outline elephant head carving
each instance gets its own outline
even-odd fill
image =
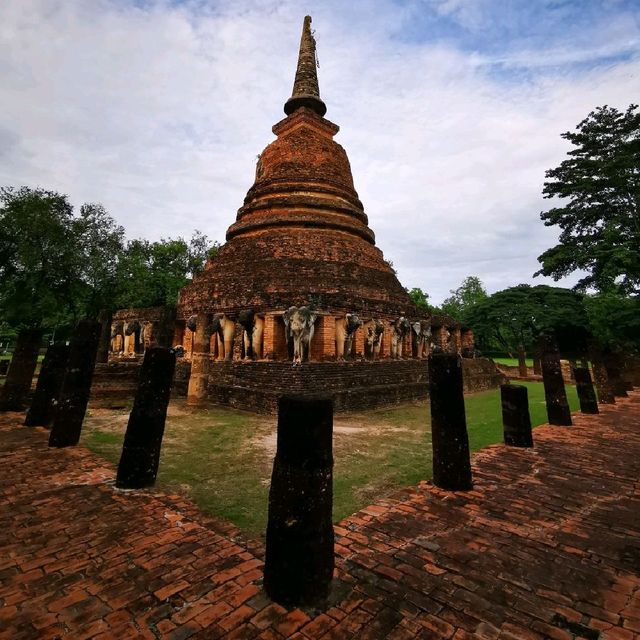
[[[186,321],[186,327],[193,332],[197,331],[196,330],[197,322],[197,315],[191,315]]]
[[[391,339],[391,358],[402,358],[402,345],[404,338],[410,330],[410,324],[407,318],[401,316],[392,322],[391,323],[392,332]]]
[[[235,330],[235,322],[224,314],[219,313],[213,315],[209,326],[210,330],[210,335],[216,334],[218,338],[218,360],[223,359],[229,362],[233,357],[233,342]]]
[[[384,333],[384,325],[382,321],[373,319],[365,325],[365,357],[371,359],[377,359],[380,351],[383,333]]]
[[[256,359],[262,357],[262,344],[264,325],[264,318],[258,315],[251,309],[240,312],[238,316],[238,323],[243,327],[244,331],[245,359]]]
[[[431,336],[431,323],[427,320],[417,320],[412,323],[411,326],[414,338],[412,346],[413,356],[417,358],[423,358],[428,356]]]
[[[123,321],[114,321],[111,326],[111,351],[115,353],[122,353],[124,349],[124,325]]]
[[[125,336],[129,336],[135,333],[140,331],[141,327],[139,320],[133,320],[126,323],[124,327]]]
[[[355,314],[347,313],[345,316],[336,320],[336,357],[339,361],[350,356],[352,347],[354,335],[357,329],[363,325],[363,321]]]
[[[293,344],[293,366],[309,359],[309,353],[310,345],[314,332],[314,323],[318,315],[305,306],[298,307],[292,306],[283,313],[283,320],[285,324],[285,334],[287,338],[287,342],[291,341]]]

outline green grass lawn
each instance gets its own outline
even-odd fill
[[[172,401],[167,421],[157,485],[165,490],[184,492],[205,512],[230,520],[252,534],[262,534],[266,523],[268,491],[275,444],[276,419],[213,406],[195,409],[188,407],[183,398]],[[338,521],[392,490],[430,478],[432,473],[430,420],[428,401],[368,412],[337,415],[334,421],[334,520]],[[466,396],[465,400],[470,446],[473,451],[502,440],[502,428],[499,389]],[[81,444],[117,464],[129,412],[107,410],[91,407],[84,426]],[[528,387],[532,424],[537,426],[547,421],[542,383],[523,383]],[[575,386],[566,386],[572,411],[579,409]]]
[[[497,364],[505,364],[503,365],[518,367],[518,362],[517,358],[498,357],[491,359]],[[529,358],[525,359],[527,367],[533,367],[533,359]]]

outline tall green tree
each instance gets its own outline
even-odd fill
[[[413,303],[418,307],[427,311],[431,309],[430,305],[428,301],[429,297],[429,294],[425,292],[420,288],[415,287],[410,290],[407,290],[410,297]]]
[[[576,131],[560,134],[574,146],[568,153],[568,157],[557,168],[547,171],[543,191],[544,197],[558,199],[563,203],[540,214],[545,226],[558,226],[561,230],[558,244],[544,252],[538,259],[543,266],[536,274],[550,276],[557,280],[575,271],[587,272],[576,285],[581,289],[593,288],[601,292],[616,291],[625,294],[640,294],[640,113],[637,105],[632,104],[623,112],[608,106],[599,107],[578,124]]]
[[[42,189],[0,187],[0,317],[4,323],[15,328],[45,329],[69,321],[74,311],[74,281],[77,272],[78,260],[76,254],[77,248],[73,232],[73,208],[66,195]]]
[[[569,289],[541,285],[533,287],[523,284],[494,293],[471,307],[466,316],[466,320],[473,329],[480,348],[487,351],[500,350],[513,355],[517,353],[521,344],[527,350],[532,350],[538,335],[543,332],[552,331],[557,335],[562,349],[569,352],[580,352],[584,350],[590,331],[588,318],[583,302],[583,296]]]
[[[129,242],[118,265],[118,285],[115,299],[117,308],[140,307],[147,307],[176,304],[180,289],[185,286],[191,277],[203,269],[208,258],[215,254],[219,246],[217,243],[210,244],[206,236],[196,230],[188,243],[183,238],[171,239],[162,239],[156,242],[138,239]]]
[[[466,321],[465,314],[475,305],[487,298],[487,293],[482,282],[478,276],[467,276],[456,290],[450,290],[451,296],[445,299],[441,307],[442,313],[449,315],[459,321]]]

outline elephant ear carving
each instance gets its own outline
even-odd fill
[[[214,314],[211,320],[210,327],[210,331],[213,333],[217,333],[220,331],[222,318],[224,317],[223,314]]]
[[[133,321],[127,323],[126,327],[125,328],[125,334],[128,336],[132,335],[134,332],[140,329],[140,324],[137,320],[133,320]]]
[[[285,325],[285,332],[288,337],[290,334],[290,324],[292,315],[297,311],[296,307],[292,306],[284,312],[282,317]]]
[[[197,320],[197,316],[195,315],[191,315],[186,321],[186,327],[193,332],[197,331],[196,330]]]
[[[308,314],[308,326],[311,327],[313,326],[317,318],[317,314],[312,312]]]
[[[420,336],[421,332],[421,324],[418,320],[418,322],[414,322],[411,326],[416,336]]]

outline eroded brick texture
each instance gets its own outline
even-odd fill
[[[336,570],[329,605],[325,611],[288,610],[271,602],[261,589],[263,546],[228,524],[203,516],[186,499],[156,491],[122,493],[113,489],[114,467],[82,448],[47,451],[45,429],[20,427],[21,413],[0,416],[0,454],[9,473],[0,475],[0,635],[3,639],[64,638],[105,640],[126,638],[263,639],[332,640],[336,639],[493,638],[528,640],[587,638],[635,640],[640,634],[640,577],[638,570],[640,527],[640,394],[631,391],[630,397],[602,407],[600,415],[574,415],[574,428],[565,430],[546,426],[535,429],[535,449],[517,449],[495,444],[472,457],[474,490],[462,493],[441,492],[426,481],[381,499],[336,525]]]

